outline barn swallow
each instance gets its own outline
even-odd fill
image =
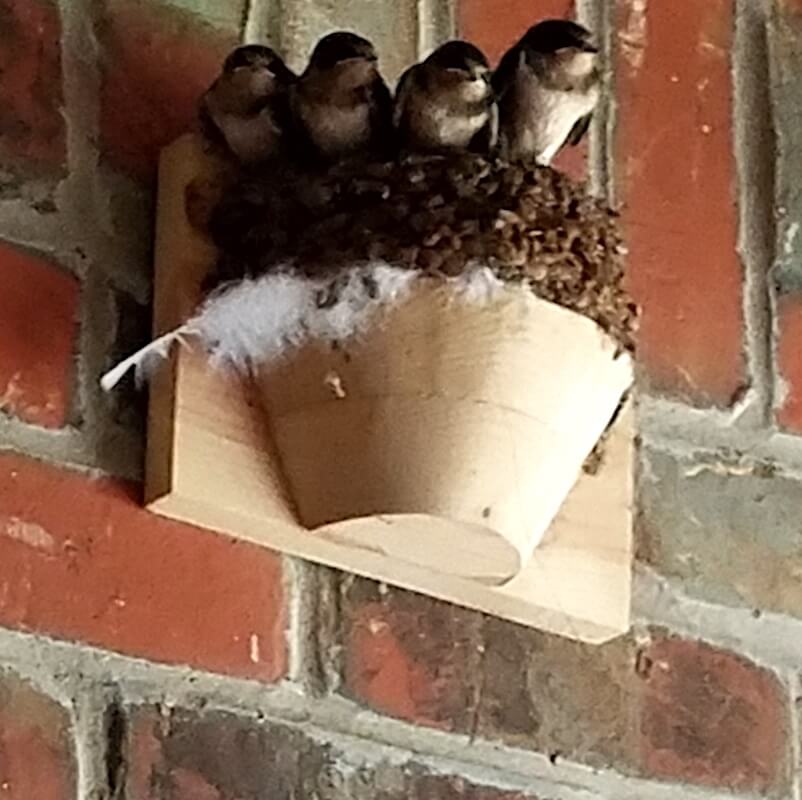
[[[480,50],[471,44],[459,40],[446,43],[433,52],[425,61],[411,67],[402,75],[397,88],[393,117],[393,122],[402,146],[409,149],[440,152],[452,150],[473,150],[487,154],[495,146],[498,129],[498,114],[491,82],[491,72],[486,58]]]
[[[201,99],[199,114],[201,129],[208,141],[228,151],[242,164],[251,164],[268,160],[279,154],[289,119],[287,91],[297,77],[271,48],[261,45],[247,45],[236,48],[226,59],[219,76]]]
[[[392,96],[378,69],[378,59],[373,45],[367,40],[353,33],[343,31],[330,34],[321,39],[314,48],[308,66],[290,92],[290,106],[294,122],[308,150],[325,162],[363,153],[378,155],[388,150],[392,136]]]
[[[499,138],[502,155],[510,160],[533,160],[547,166],[564,144],[577,144],[588,129],[592,113],[600,95],[600,73],[597,64],[597,48],[592,44],[590,31],[572,21],[555,19],[544,21],[530,28],[520,41],[503,56],[493,77],[499,110]]]

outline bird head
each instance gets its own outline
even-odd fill
[[[486,94],[490,89],[491,71],[486,57],[478,48],[467,42],[459,40],[455,40],[446,43],[433,52],[425,61],[426,67],[435,70],[440,80],[444,80],[446,85],[459,86],[466,93],[478,99]]]
[[[311,55],[309,65],[312,69],[329,70],[344,65],[362,62],[376,66],[378,59],[373,43],[356,34],[345,31],[340,31],[329,34],[318,41]]]
[[[468,79],[483,78],[490,74],[489,64],[483,53],[475,46],[467,42],[459,40],[455,40],[446,43],[436,50],[426,59],[426,63],[445,71],[459,74]]]
[[[239,47],[232,51],[226,59],[223,65],[223,75],[228,76],[232,79],[247,86],[254,95],[261,95],[268,94],[278,86],[286,86],[294,80],[295,76],[282,59],[272,48],[262,45],[251,44]]]
[[[314,75],[323,76],[339,90],[350,90],[370,84],[379,76],[377,55],[373,44],[365,38],[351,32],[339,31],[330,34],[319,40],[312,53],[305,75]]]
[[[592,35],[586,28],[570,20],[550,19],[541,22],[529,29],[520,42],[530,64],[543,63],[572,77],[579,77],[590,74],[596,66],[598,49],[592,41]]]

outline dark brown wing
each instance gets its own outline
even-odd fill
[[[399,150],[407,145],[409,140],[409,102],[410,94],[413,90],[414,77],[416,64],[404,71],[398,82],[393,105],[392,121],[395,149]]]
[[[393,106],[393,112],[392,116],[393,126],[397,131],[401,129],[405,118],[406,108],[415,68],[415,65],[407,69],[401,76],[398,81]]]
[[[382,78],[378,76],[371,88],[371,129],[376,148],[380,153],[388,155],[393,151],[395,142],[393,123],[393,100],[391,92]]]
[[[589,129],[592,117],[592,113],[590,113],[577,120],[567,137],[565,143],[566,144],[574,146],[579,144],[586,134]]]
[[[492,77],[492,86],[495,93],[497,102],[501,102],[505,94],[512,86],[521,61],[521,48],[517,45],[508,50],[501,59]]]

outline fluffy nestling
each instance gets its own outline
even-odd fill
[[[243,165],[267,161],[280,153],[289,119],[287,100],[287,90],[296,77],[283,61],[271,48],[261,45],[246,45],[235,49],[225,60],[220,75],[202,97],[199,110],[201,131],[209,142],[232,155]]]
[[[290,92],[290,106],[296,128],[308,150],[321,160],[329,162],[358,154],[379,155],[387,150],[391,137],[392,96],[379,72],[377,54],[370,41],[353,33],[342,31],[324,36],[314,48],[308,66]]]
[[[570,20],[544,20],[531,28],[503,57],[493,77],[499,110],[499,138],[502,155],[510,160],[533,160],[547,166],[564,144],[577,144],[588,129],[592,113],[600,95],[600,75],[597,63],[597,48],[592,44],[590,31]]]
[[[498,115],[491,83],[491,72],[486,58],[480,50],[468,42],[456,40],[447,43],[435,50],[425,61],[409,68],[402,76],[398,85],[394,107],[393,121],[401,147],[413,151],[444,152],[459,150],[467,150],[487,154],[495,147],[498,129]]]

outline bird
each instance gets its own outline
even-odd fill
[[[498,132],[498,114],[491,82],[491,71],[486,57],[477,47],[465,41],[455,40],[441,45],[421,63],[411,67],[403,74],[398,83],[393,113],[393,122],[401,147],[409,150],[443,152],[458,150],[471,150],[488,155],[495,146]]]
[[[252,44],[239,47],[232,51],[225,60],[220,74],[201,98],[199,112],[200,129],[206,140],[212,147],[226,152],[241,164],[248,165],[267,161],[281,154],[289,120],[287,91],[297,77],[276,52],[266,45]]]
[[[499,109],[499,139],[501,155],[511,161],[531,160],[547,166],[565,144],[577,145],[588,130],[593,111],[599,99],[601,78],[597,62],[598,50],[592,42],[590,31],[575,22],[559,19],[549,19],[532,26],[518,42],[504,54],[493,76],[493,82]]]
[[[379,71],[377,54],[372,42],[352,32],[338,31],[323,37],[314,48],[307,67],[290,91],[290,107],[294,123],[303,147],[314,157],[325,162],[335,162],[340,159],[360,155],[378,155],[389,151],[392,139],[392,95]]]

